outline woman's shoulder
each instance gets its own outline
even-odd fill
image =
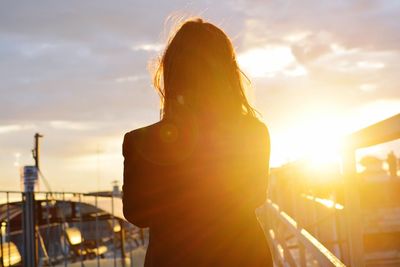
[[[154,132],[154,130],[160,126],[161,122],[161,121],[154,123],[143,127],[137,128],[125,133],[124,138],[127,139],[133,138],[135,137],[147,135],[153,132]]]
[[[244,124],[240,127],[241,129],[239,132],[245,143],[250,147],[263,149],[267,148],[269,149],[271,141],[270,140],[270,136],[269,131],[267,126],[264,122],[259,119],[255,117],[249,117],[245,119]]]
[[[160,128],[161,122],[156,122],[156,123],[135,129],[132,130],[126,133],[125,133],[123,141],[123,152],[124,156],[127,152],[127,151],[131,150],[133,146],[138,147],[138,146],[142,146],[146,144],[151,143],[151,140],[156,136],[158,131],[156,130]]]
[[[242,127],[245,129],[250,129],[256,133],[256,134],[260,134],[266,136],[269,140],[269,131],[267,125],[258,118],[256,117],[245,117],[243,121],[245,125]]]

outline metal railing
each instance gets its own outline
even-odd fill
[[[317,263],[321,266],[346,266],[343,261],[346,240],[343,238],[344,206],[340,203],[327,199],[312,196],[309,194],[301,194],[297,191],[293,191],[289,194],[285,194],[287,201],[280,199],[273,200],[269,198],[264,206],[259,210],[261,217],[266,219],[262,221],[267,239],[271,245],[272,252],[277,266],[309,266],[311,262]],[[277,204],[278,201],[281,205]]]
[[[359,177],[356,172],[355,152],[359,149],[399,139],[400,135],[400,113],[392,117],[356,132],[345,139],[342,152],[342,174],[337,174],[342,177],[340,185],[336,185],[339,189],[339,194],[335,193],[331,199],[322,198],[313,194],[313,190],[298,181],[299,174],[296,170],[296,163],[277,170],[271,174],[275,182],[270,189],[270,195],[265,205],[258,210],[260,220],[263,226],[277,266],[316,266],[354,266],[361,267],[365,266],[363,221],[360,206]],[[294,177],[292,184],[280,181],[288,177]],[[342,202],[336,202],[339,197]]]
[[[147,238],[147,232],[140,229],[125,221],[122,214],[122,201],[120,197],[111,196],[107,197],[71,192],[34,192],[34,209],[29,219],[33,219],[33,246],[35,247],[33,255],[26,255],[27,235],[24,226],[27,219],[25,207],[25,192],[13,191],[0,191],[0,266],[62,266],[92,264],[96,266],[131,266],[140,259],[135,259],[135,253],[138,253],[137,249],[145,245]],[[144,248],[140,252],[144,254]]]
[[[364,148],[383,143],[395,140],[400,138],[400,113],[394,116],[370,126],[354,133],[347,138],[345,142],[345,148],[343,151],[343,172],[345,183],[346,215],[347,231],[350,255],[350,266],[365,266],[365,261],[363,243],[363,231],[360,204],[360,196],[359,191],[353,189],[358,188],[359,182],[356,175],[356,165],[355,156],[357,149]]]

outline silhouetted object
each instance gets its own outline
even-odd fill
[[[383,160],[382,160],[377,157],[369,155],[366,155],[368,156],[364,156],[360,161],[360,163],[365,169],[361,174],[362,177],[364,181],[370,181],[368,182],[377,181],[384,181],[389,179],[387,173],[383,168]]]
[[[39,166],[40,151],[39,142],[39,138],[41,138],[44,136],[42,135],[38,133],[37,132],[34,136],[35,144],[34,144],[35,146],[33,150],[32,151],[32,155],[35,161],[35,165],[38,170],[40,169]]]
[[[389,166],[389,172],[391,177],[397,177],[397,158],[392,150],[388,155],[387,158],[387,162]]]
[[[123,149],[124,163],[123,207],[125,217],[132,223],[141,227],[149,227],[150,237],[144,266],[273,266],[270,252],[263,232],[255,216],[255,208],[263,204],[266,198],[270,148],[268,129],[256,117],[243,92],[242,75],[236,63],[235,56],[230,40],[222,31],[213,25],[199,19],[183,23],[171,40],[161,60],[155,78],[155,85],[159,90],[163,102],[162,121],[128,133],[124,137]]]

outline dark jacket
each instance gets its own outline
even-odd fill
[[[152,125],[129,132],[125,135],[123,144],[124,166],[123,209],[126,219],[137,226],[150,228],[150,239],[145,261],[145,267],[183,266],[272,266],[272,260],[264,234],[255,216],[255,209],[265,201],[266,196],[270,148],[268,131],[265,125],[253,118],[242,117],[233,123],[211,127],[192,120],[181,121],[166,119]]]

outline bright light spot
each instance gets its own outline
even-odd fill
[[[118,232],[121,231],[121,227],[119,223],[115,223],[113,229],[114,232]]]
[[[79,244],[83,241],[81,233],[79,229],[74,227],[72,227],[65,230],[70,243],[72,244],[70,245],[75,245]]]
[[[329,208],[334,208],[340,210],[344,209],[344,206],[338,203],[335,203],[333,200],[320,198],[319,197],[315,197],[310,195],[302,194],[303,197],[312,201],[316,202]]]
[[[279,244],[277,246],[278,253],[279,251],[280,258],[284,259],[284,251],[283,247]]]
[[[0,257],[2,257],[2,261],[4,266],[6,266],[6,267],[15,265],[21,262],[22,259],[17,246],[12,242],[4,242],[2,245],[2,251],[0,251]],[[4,258],[2,255],[3,252]]]
[[[151,43],[147,43],[149,44],[141,44],[133,46],[132,45],[132,50],[137,51],[143,51],[152,52],[150,51],[158,52],[162,50],[164,46],[163,44]]]
[[[364,69],[381,69],[385,67],[385,64],[381,62],[377,62],[363,61],[359,61],[358,63],[357,61],[357,66]]]
[[[292,160],[302,159],[306,158],[310,163],[309,167],[316,168],[322,168],[328,164],[337,162],[340,158],[340,138],[342,134],[343,128],[337,127],[332,119],[331,121],[327,118],[322,118],[320,119],[312,119],[302,122],[300,121],[298,125],[287,131],[286,136],[282,136],[281,143],[284,143],[288,154],[287,156]]]
[[[331,262],[333,266],[342,267],[347,267],[332,253],[312,235],[306,230],[304,229],[303,228],[300,232],[303,236],[309,240],[320,252],[324,254],[327,259]]]
[[[269,233],[272,239],[275,239],[275,234],[273,230],[271,229],[270,228]]]
[[[281,211],[279,212],[282,217],[289,223],[294,227],[298,228],[297,227],[297,222],[285,212],[283,211]]]
[[[15,158],[14,165],[15,167],[19,167],[20,165],[20,161],[19,163],[21,155],[18,151],[17,153],[14,154]]]
[[[284,46],[264,46],[266,47],[257,48],[249,50],[243,53],[238,56],[238,63],[243,69],[248,74],[253,77],[273,77],[280,73],[291,76],[297,76],[306,74],[304,67],[298,64],[296,60],[291,51],[290,47]]]

